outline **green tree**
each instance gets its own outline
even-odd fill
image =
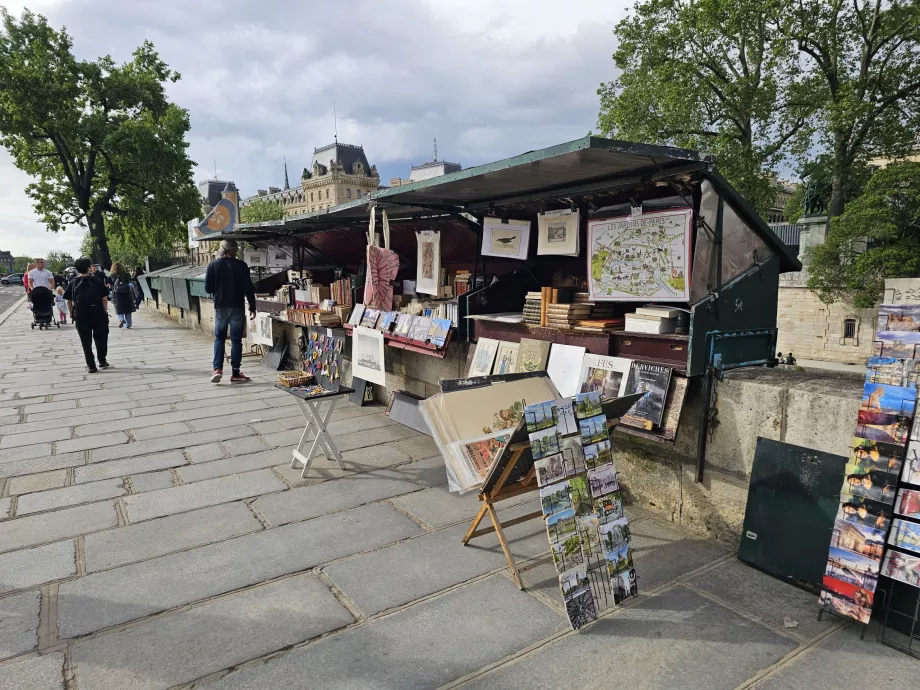
[[[198,214],[198,195],[192,180],[192,161],[187,157],[185,136],[190,127],[188,112],[167,100],[163,84],[179,80],[179,74],[170,70],[147,40],[136,49],[131,60],[119,66],[108,56],[92,61],[77,60],[72,51],[72,41],[65,31],[52,28],[44,17],[25,10],[19,22],[0,6],[0,141],[10,152],[17,166],[37,179],[26,187],[36,211],[52,232],[72,223],[86,227],[93,242],[92,258],[107,266],[111,260],[105,221],[117,217],[137,227],[173,226],[183,224]]]
[[[240,209],[240,219],[241,223],[257,223],[274,220],[280,220],[284,218],[284,209],[283,204],[263,199],[255,199]]]
[[[847,295],[858,308],[869,307],[876,303],[883,291],[885,278],[920,277],[920,163],[902,162],[892,164],[875,172],[869,181],[863,194],[846,206],[842,215],[831,219],[830,227],[824,244],[810,249],[806,254],[809,265],[809,288],[815,291],[824,302],[831,303]]]
[[[50,251],[45,257],[46,262],[45,264],[47,269],[54,273],[58,273],[63,271],[66,268],[73,265],[74,258],[69,253],[58,251]]]
[[[18,256],[14,258],[14,264],[13,268],[14,272],[20,273],[24,273],[27,265],[34,262],[34,258],[26,256]]]
[[[830,205],[833,182],[833,157],[826,153],[820,155],[814,160],[807,162],[800,171],[801,176],[818,199],[822,208],[826,210]],[[848,202],[861,195],[875,168],[862,161],[857,161],[851,169],[844,195],[844,201]],[[795,223],[805,211],[805,202],[806,184],[798,186],[789,199],[784,209],[785,220]]]
[[[774,15],[780,32],[796,45],[813,88],[813,99],[821,103],[817,128],[821,143],[831,158],[831,191],[828,208],[828,216],[841,215],[851,189],[850,177],[862,162],[874,156],[896,157],[911,151],[918,143],[916,138],[920,124],[920,4],[915,0],[798,0],[781,2]]]
[[[620,76],[599,88],[600,106],[598,126],[602,133],[624,139],[699,149],[715,154],[722,172],[762,213],[774,202],[775,184],[769,172],[779,163],[807,145],[815,101],[799,71],[796,49],[778,31],[768,12],[784,0],[638,0],[631,15],[619,23],[614,31],[619,45],[613,57]]]

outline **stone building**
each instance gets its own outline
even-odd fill
[[[390,178],[389,183],[390,187],[396,187],[444,175],[462,170],[462,166],[458,163],[434,160],[411,167],[409,177],[405,178],[398,177]]]
[[[285,189],[271,187],[241,201],[241,209],[255,200],[263,200],[282,203],[286,216],[317,211],[364,197],[378,189],[380,180],[376,167],[369,163],[362,146],[336,142],[314,150],[311,167],[303,170],[300,187],[290,187],[286,163],[285,168]]]
[[[14,259],[11,252],[7,251],[0,251],[0,271],[9,272],[13,272]]]

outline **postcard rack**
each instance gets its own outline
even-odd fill
[[[907,584],[891,581],[891,594],[885,598],[884,616],[877,635],[877,641],[896,650],[916,658],[920,658],[920,645],[914,647],[915,641],[920,641],[920,589]],[[906,619],[909,626],[909,633],[903,633],[903,637],[907,638],[905,643],[891,638],[888,630],[899,628],[889,625],[889,615],[897,616],[901,620]],[[904,599],[913,599],[910,603],[913,607],[913,611],[902,611],[893,608],[894,592],[896,588],[911,591],[912,596]]]
[[[435,357],[441,359],[445,358],[450,343],[455,330],[452,326],[448,332],[443,346],[438,346],[428,342],[412,340],[405,337],[387,333],[383,333],[384,340],[388,346],[399,349]],[[351,335],[353,332],[354,326],[350,324],[346,324],[342,327]]]

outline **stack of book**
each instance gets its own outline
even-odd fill
[[[311,314],[313,325],[325,327],[334,327],[339,326],[343,323],[337,314],[332,312],[317,311]]]
[[[590,305],[578,304],[549,304],[546,308],[546,325],[550,327],[568,329],[573,329],[579,321],[589,318],[591,308]]]
[[[332,283],[331,288],[331,297],[337,304],[352,307],[352,284],[350,278],[343,278]]]
[[[312,285],[310,289],[310,302],[319,304],[324,300],[330,299],[330,290],[328,287],[321,285]]]
[[[626,314],[625,330],[630,332],[654,334],[665,334],[674,332],[678,315],[680,314],[680,310],[666,307],[654,307],[637,307],[635,314]]]
[[[352,307],[348,306],[341,305],[337,305],[333,307],[333,311],[339,319],[342,325],[348,322]]]
[[[540,325],[541,321],[541,292],[528,292],[525,297],[523,313],[523,322],[534,325]]]
[[[458,270],[454,277],[454,294],[458,296],[469,291],[470,287],[471,274],[469,270]]]

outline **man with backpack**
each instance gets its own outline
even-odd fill
[[[107,361],[108,317],[108,292],[103,283],[90,275],[91,259],[81,257],[74,262],[74,267],[79,274],[68,284],[64,294],[71,317],[74,322],[80,339],[89,373],[96,373],[97,369],[92,347],[94,341],[99,368],[109,368]]]
[[[240,371],[242,355],[242,339],[245,332],[245,304],[248,300],[250,316],[255,317],[255,295],[248,265],[243,261],[237,258],[238,246],[234,240],[222,240],[220,247],[220,258],[209,263],[205,278],[205,291],[214,296],[215,330],[212,383],[219,383],[223,375],[223,363],[225,355],[225,340],[229,329],[231,344],[231,383],[244,383],[251,380]]]

